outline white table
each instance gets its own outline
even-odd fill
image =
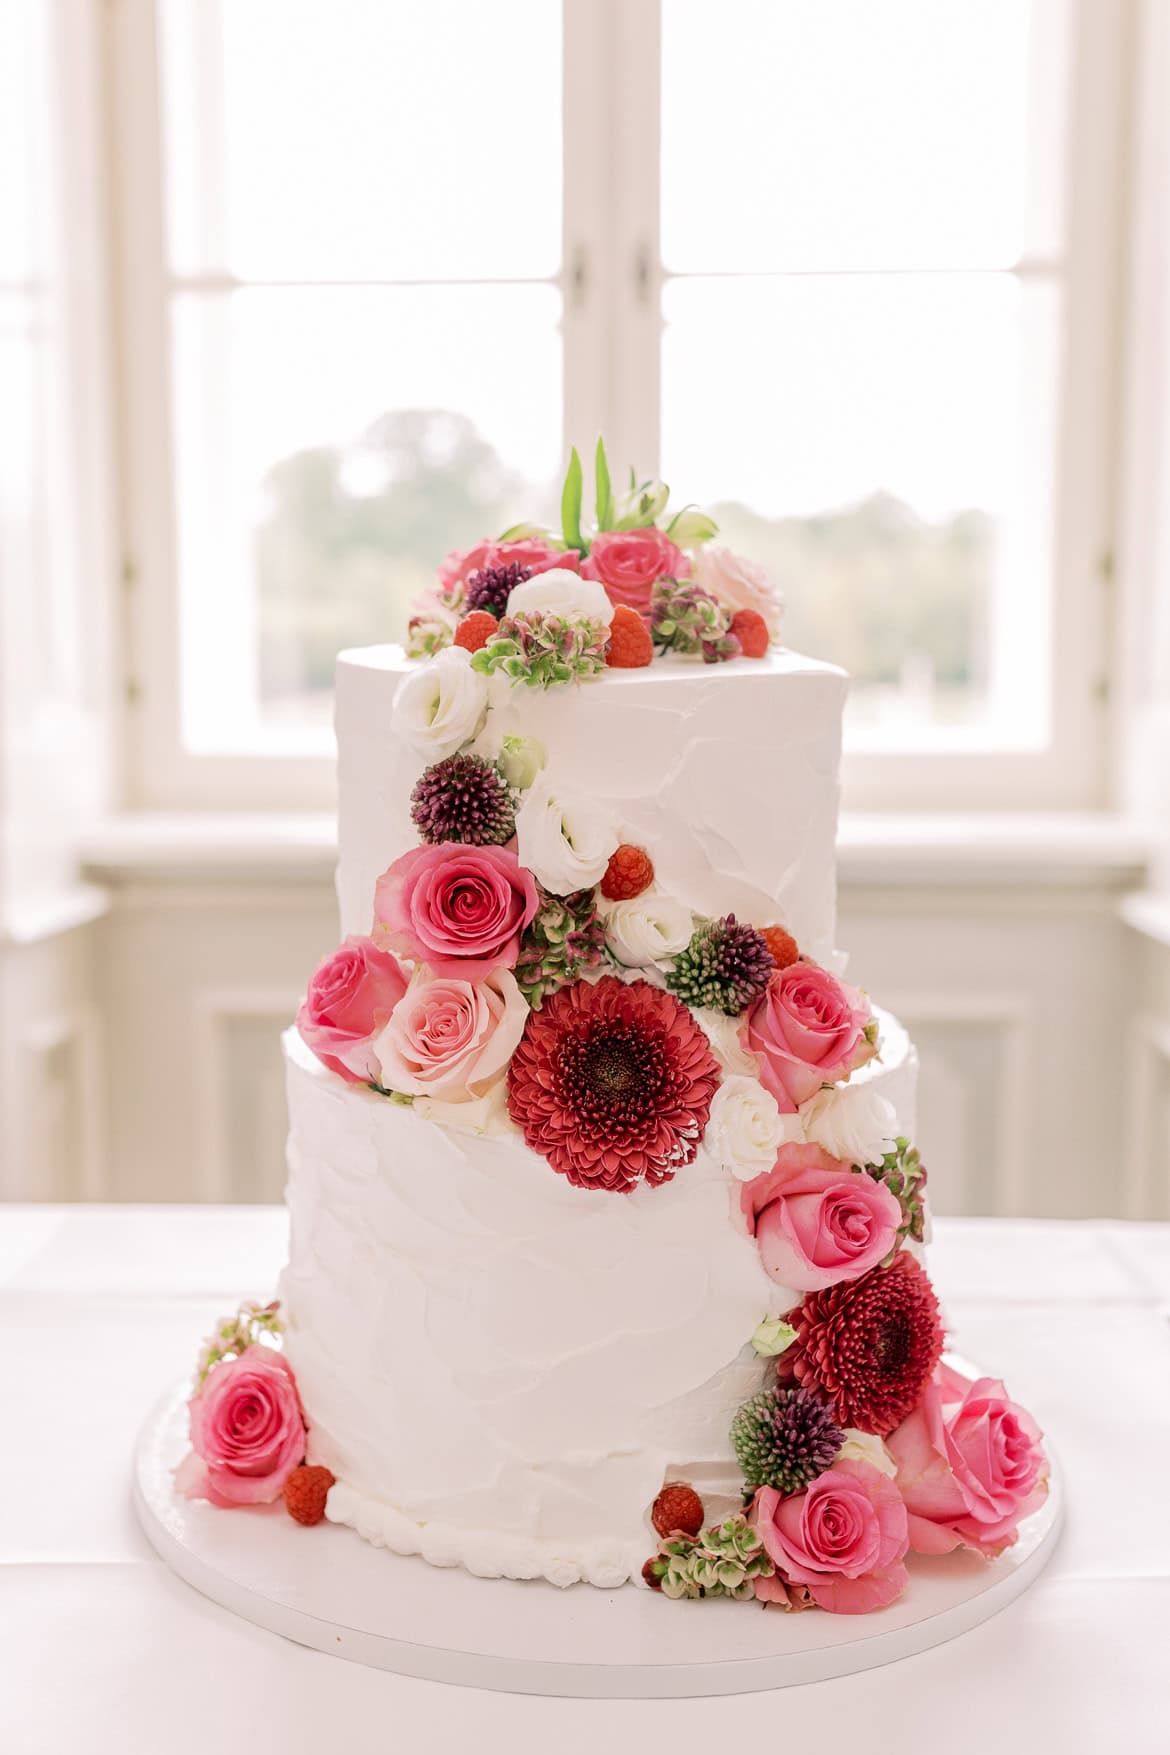
[[[144,1410],[188,1368],[208,1323],[242,1297],[268,1294],[283,1256],[284,1218],[279,1209],[0,1207],[0,1751],[12,1755],[341,1755],[551,1750],[560,1755],[776,1750],[858,1755],[944,1750],[949,1755],[1164,1753],[1170,1742],[1170,1226],[984,1221],[938,1222],[931,1269],[962,1347],[1032,1407],[1058,1448],[1071,1501],[1063,1543],[1043,1579],[1018,1603],[961,1640],[882,1670],[780,1693],[671,1702],[609,1702],[527,1698],[437,1686],[363,1668],[300,1648],[235,1619],[176,1580],[150,1550],[129,1508],[130,1451]]]

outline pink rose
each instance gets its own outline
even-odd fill
[[[691,563],[665,534],[654,527],[626,531],[601,533],[593,541],[589,554],[580,569],[583,578],[601,581],[613,604],[631,608],[643,615],[648,615],[652,586],[661,577],[681,578],[689,575]]]
[[[325,1065],[350,1082],[366,1082],[377,1077],[378,1065],[372,1049],[373,1038],[382,1030],[407,988],[407,977],[395,957],[366,937],[350,937],[317,968],[297,1015],[296,1024],[304,1042]]]
[[[773,638],[778,634],[783,611],[783,602],[779,591],[763,567],[722,547],[706,544],[701,547],[695,559],[693,576],[697,584],[712,595],[723,606],[731,610],[749,609],[761,614]]]
[[[376,1045],[382,1073],[381,1083],[394,1091],[457,1103],[479,1098],[500,1080],[523,1032],[530,1010],[512,974],[501,969],[479,982],[437,976],[419,968]]]
[[[947,1553],[961,1543],[993,1557],[1015,1542],[1019,1520],[1038,1509],[1047,1494],[1047,1463],[1038,1426],[1023,1408],[1009,1400],[1001,1382],[986,1377],[973,1381],[940,1364],[919,1405],[885,1441],[898,1466],[897,1483],[909,1515],[910,1545],[916,1553]]]
[[[739,1031],[743,1047],[761,1057],[760,1080],[775,1097],[782,1113],[792,1113],[823,1085],[845,1079],[877,1051],[865,1034],[872,1017],[866,998],[815,964],[800,961],[777,973]]]
[[[525,538],[507,542],[486,540],[466,550],[449,552],[438,569],[440,595],[449,608],[461,608],[467,584],[473,574],[487,567],[519,564],[534,574],[558,567],[577,572],[580,562],[578,550],[557,550],[540,538]]]
[[[774,1167],[740,1186],[742,1214],[757,1242],[764,1270],[777,1282],[801,1292],[821,1290],[837,1282],[858,1278],[881,1261],[893,1249],[902,1218],[899,1201],[885,1185],[831,1156],[816,1144],[781,1144]]]
[[[422,847],[400,857],[378,880],[375,893],[375,941],[429,965],[435,974],[476,981],[501,966],[514,966],[522,932],[537,912],[539,900],[534,879],[508,848],[454,843]]]
[[[303,1461],[306,1445],[305,1422],[293,1375],[283,1355],[258,1343],[234,1358],[215,1365],[188,1404],[192,1451],[175,1471],[175,1488],[189,1498],[205,1498],[223,1507],[276,1501],[291,1471]]]
[[[903,1561],[908,1545],[907,1514],[894,1481],[866,1462],[839,1461],[801,1492],[785,1497],[773,1488],[758,1489],[749,1517],[786,1584],[806,1587],[815,1604],[831,1612],[853,1614],[885,1607],[901,1594],[908,1577]]]

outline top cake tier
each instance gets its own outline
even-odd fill
[[[808,956],[825,963],[833,956],[835,921],[835,845],[845,673],[834,667],[782,649],[762,659],[737,659],[710,667],[690,659],[663,659],[644,669],[607,671],[603,676],[545,691],[493,677],[484,738],[529,737],[543,747],[561,785],[616,801],[624,839],[653,847],[659,883],[700,915],[736,914],[757,924],[773,921],[786,926]],[[411,793],[429,759],[397,728],[392,706],[402,681],[421,666],[395,645],[342,652],[337,667],[336,720],[339,755],[339,861],[337,881],[343,935],[370,931],[376,879],[394,860],[420,844],[410,813]]]

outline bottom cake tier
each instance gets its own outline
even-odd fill
[[[490,1137],[441,1126],[326,1070],[290,1030],[283,1041],[288,1073],[290,1258],[279,1290],[287,1326],[285,1344],[308,1422],[308,1460],[334,1472],[327,1515],[387,1549],[480,1574],[612,1587],[637,1578],[655,1544],[649,1511],[665,1480],[686,1479],[701,1493],[709,1516],[740,1508],[742,1479],[728,1434],[736,1409],[765,1382],[768,1364],[750,1344],[761,1320],[790,1308],[799,1296],[768,1278],[754,1240],[732,1220],[735,1185],[703,1152],[661,1187],[614,1195],[574,1187],[514,1135]],[[901,1133],[913,1135],[916,1056],[900,1024],[881,1015],[882,1055],[853,1076],[890,1099]]]

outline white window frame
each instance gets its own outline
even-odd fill
[[[1108,804],[1114,731],[1110,692],[1114,615],[1111,589],[1126,224],[1127,123],[1137,50],[1133,0],[1067,0],[1075,15],[1067,167],[1070,221],[1065,295],[1054,545],[1052,739],[1036,752],[977,747],[914,751],[849,750],[844,763],[845,803],[858,809],[1090,809]],[[155,0],[120,0],[110,8],[109,91],[117,349],[126,672],[126,801],[133,806],[220,809],[318,809],[334,801],[333,760],[319,755],[195,754],[182,748],[179,719],[179,611],[171,470],[168,302]],[[652,473],[658,463],[662,268],[658,216],[660,8],[670,0],[564,0],[564,223],[561,273],[551,279],[563,292],[565,442],[581,444],[604,432],[612,457]]]

